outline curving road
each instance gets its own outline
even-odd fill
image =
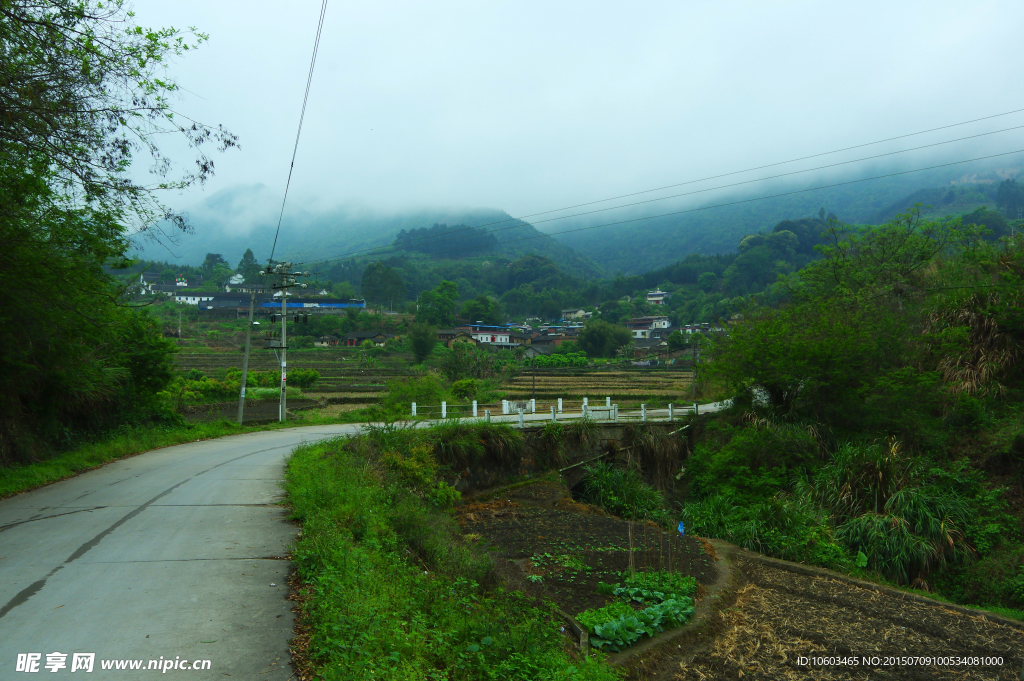
[[[297,530],[277,503],[282,495],[280,483],[287,454],[299,443],[357,431],[358,425],[337,425],[252,433],[160,449],[119,461],[49,486],[0,501],[0,679],[34,677],[17,671],[19,654],[39,653],[38,672],[49,678],[81,678],[85,670],[71,671],[75,653],[95,653],[93,673],[83,678],[142,679],[163,675],[164,660],[179,664],[167,672],[187,679],[290,679],[292,673],[287,642],[292,636],[293,619],[286,581],[291,567],[284,558]],[[140,660],[143,669],[102,670],[103,660]],[[65,666],[52,673],[46,666],[48,653],[66,653]],[[180,670],[182,661],[210,660],[209,670]],[[160,671],[147,669],[151,659],[160,664]]]
[[[297,428],[245,434],[160,449],[112,463],[70,479],[0,501],[0,679],[29,678],[33,668],[50,678],[81,678],[86,669],[73,670],[76,654],[94,654],[92,678],[143,679],[170,672],[187,679],[285,680],[293,677],[287,641],[292,637],[293,620],[286,582],[291,565],[284,559],[297,531],[279,504],[284,463],[289,452],[300,443],[359,431],[361,423]],[[524,421],[546,421],[550,415],[525,415]],[[648,418],[667,418],[667,410],[649,411]],[[209,669],[182,668],[208,659]],[[46,667],[52,653],[57,653],[56,666]],[[516,414],[494,419],[517,422]]]

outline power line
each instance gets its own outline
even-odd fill
[[[327,1],[323,0],[319,18],[307,80],[293,152],[280,213],[270,257],[268,262],[273,262],[273,257],[278,239],[279,233],[291,180],[300,137],[308,100],[319,44],[321,37]]]
[[[1022,129],[1024,125],[1012,127],[924,145],[907,149],[884,153],[816,167],[722,185],[646,200],[535,221],[533,225],[641,205],[760,182],[877,159],[1001,133]],[[411,239],[400,245],[390,244],[353,251],[314,260],[307,263],[323,262],[388,249],[400,249],[411,243],[428,240],[425,245],[433,245],[475,236],[471,234],[452,238],[451,235],[470,230],[481,229],[485,225],[451,231],[439,238],[430,236]],[[511,229],[515,229],[524,226],[519,224],[487,231],[487,235]],[[508,220],[498,222],[489,224],[499,224]]]
[[[701,182],[778,166],[874,145],[970,124],[1017,113],[1024,112],[1024,108],[1011,111],[912,133],[902,135],[834,150],[746,169],[679,183],[604,199],[577,204],[572,206],[525,215],[515,219],[520,219],[577,208],[618,199],[625,198]]]
[[[719,204],[630,219],[549,233],[509,240],[489,245],[468,247],[460,249],[450,249],[448,253],[474,250],[540,238],[551,237],[556,235],[639,222],[648,220],[726,207],[820,190],[920,172],[957,165],[991,159],[1013,154],[1024,153],[1024,149],[997,154],[941,164],[922,168],[836,183],[747,199],[738,200]]]

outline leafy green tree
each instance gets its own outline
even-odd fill
[[[172,109],[172,93],[178,88],[165,72],[168,61],[206,39],[203,35],[187,36],[172,29],[148,30],[136,25],[124,2],[101,3],[93,0],[13,0],[0,5],[0,39],[5,57],[0,61],[0,244],[0,286],[10,298],[0,309],[0,340],[6,348],[0,374],[0,466],[41,456],[56,447],[71,445],[79,435],[150,417],[157,405],[156,395],[171,377],[169,356],[174,350],[147,314],[127,307],[120,283],[108,272],[127,269],[128,231],[153,237],[158,220],[167,220],[173,228],[188,228],[184,218],[162,207],[156,191],[201,182],[213,172],[213,162],[202,151],[212,142],[223,148],[235,145],[233,134],[184,117]],[[173,165],[155,142],[169,133],[178,134],[197,155],[195,169],[175,176]],[[140,153],[151,158],[157,182],[142,181],[135,171]]]
[[[715,341],[710,371],[737,389],[786,413],[796,411],[831,424],[887,425],[893,433],[916,429],[913,414],[925,414],[936,405],[939,374],[934,364],[925,364],[931,348],[923,335],[928,312],[922,301],[935,273],[937,259],[955,245],[969,259],[978,245],[976,228],[963,228],[958,221],[935,222],[923,220],[916,208],[880,228],[856,229],[831,221],[827,246],[822,247],[824,259],[811,264],[788,282],[793,299],[778,309],[753,308],[726,338]]]
[[[334,284],[331,288],[332,295],[337,298],[346,299],[354,299],[358,297],[354,287],[348,282],[340,282]]]
[[[172,106],[178,86],[166,73],[167,63],[207,40],[203,33],[186,34],[171,28],[153,30],[136,25],[125,1],[101,2],[97,0],[12,0],[3,4],[0,38],[5,46],[2,70],[2,88],[5,113],[0,124],[0,144],[9,163],[24,155],[47,159],[50,179],[59,187],[69,209],[85,201],[88,206],[99,206],[115,219],[150,234],[157,219],[164,218],[183,230],[187,225],[184,218],[160,206],[152,184],[132,172],[138,151],[150,155],[157,189],[178,188],[205,181],[214,172],[213,160],[203,152],[212,143],[223,149],[237,145],[236,137],[221,127],[213,127],[180,115]],[[167,134],[178,134],[197,155],[195,167],[174,178],[172,159],[162,153],[155,140]]]
[[[468,323],[481,322],[485,324],[496,325],[502,323],[501,310],[498,301],[484,296],[479,296],[471,301],[467,301],[463,306],[461,315]]]
[[[392,267],[378,261],[372,263],[365,269],[362,277],[361,288],[364,298],[370,303],[374,303],[381,307],[388,306],[403,302],[407,296],[406,288],[399,273]]]
[[[458,301],[458,286],[452,281],[442,281],[436,288],[425,292],[420,296],[419,307],[416,317],[417,321],[440,327],[449,327],[454,324]]]
[[[409,332],[409,338],[411,349],[415,357],[417,362],[422,362],[431,354],[437,342],[437,333],[436,329],[427,324],[417,323],[411,326]]]
[[[698,278],[697,282],[700,289],[705,292],[708,292],[717,287],[718,279],[717,275],[713,272],[703,272]]]
[[[1006,219],[1000,213],[990,210],[987,207],[983,206],[972,212],[961,217],[961,221],[963,225],[973,224],[986,229],[991,233],[987,236],[993,239],[997,239],[1011,234],[1011,229]]]
[[[209,273],[213,273],[214,269],[220,266],[227,267],[228,264],[221,254],[211,253],[207,253],[203,263],[202,262],[201,269]]]
[[[677,330],[670,333],[667,339],[668,346],[671,351],[677,351],[685,348],[688,344],[687,340],[683,333],[679,330]]]
[[[612,357],[617,349],[631,343],[632,335],[626,327],[615,325],[605,321],[597,320],[590,320],[579,334],[578,345],[589,357]]]
[[[1017,219],[1018,210],[1024,207],[1024,186],[1018,185],[1014,179],[1003,180],[998,189],[997,198],[997,205],[1009,219]]]
[[[247,248],[235,271],[243,276],[245,282],[251,284],[257,281],[259,277],[259,273],[262,269],[255,256],[251,248]]]

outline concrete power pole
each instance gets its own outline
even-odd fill
[[[287,399],[286,395],[287,385],[287,292],[289,288],[297,286],[305,288],[306,284],[298,284],[295,276],[310,276],[309,272],[292,274],[291,269],[292,263],[282,263],[271,268],[268,272],[280,276],[280,283],[272,287],[281,291],[281,338],[280,342],[281,356],[281,371],[279,417],[280,422],[286,421]]]
[[[238,425],[243,425],[248,366],[251,342],[251,334],[253,323],[255,295],[255,288],[252,289],[251,295],[246,336],[244,355],[241,378],[241,384],[238,408]]]

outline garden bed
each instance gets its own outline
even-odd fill
[[[522,590],[536,598],[552,600],[563,610],[574,616],[586,609],[604,606],[616,600],[614,596],[598,594],[598,582],[613,584],[620,581],[620,575],[630,570],[630,554],[634,571],[661,571],[691,576],[701,585],[712,584],[718,575],[707,545],[697,538],[666,531],[649,522],[631,522],[610,516],[591,506],[574,502],[564,486],[548,481],[537,482],[476,496],[457,508],[458,520],[467,538],[484,544],[495,559],[498,571],[512,587]]]

